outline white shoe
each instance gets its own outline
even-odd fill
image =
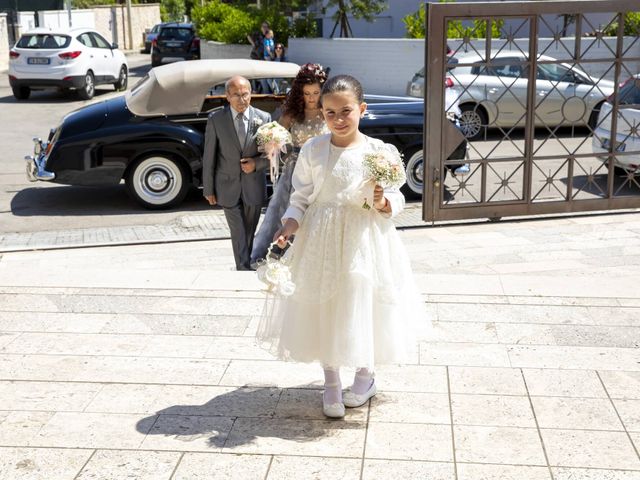
[[[325,416],[332,418],[343,418],[345,415],[345,407],[343,403],[325,404],[323,402],[323,412]]]
[[[343,400],[344,406],[351,408],[359,407],[363,405],[378,392],[374,380],[369,388],[366,393],[360,394],[356,394],[349,390],[343,394]]]

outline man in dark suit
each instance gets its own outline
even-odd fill
[[[266,185],[265,172],[268,167],[268,159],[262,157],[258,151],[255,136],[259,126],[272,121],[269,113],[250,107],[251,95],[251,85],[245,77],[235,76],[227,81],[225,88],[228,106],[209,115],[206,129],[203,161],[203,194],[210,205],[218,204],[223,207],[226,219],[230,229],[232,244],[237,270],[250,270],[250,257],[255,232],[266,195]]]

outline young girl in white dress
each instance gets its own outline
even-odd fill
[[[295,233],[295,241],[285,255],[289,261],[295,292],[289,297],[275,297],[266,309],[258,330],[258,339],[269,343],[279,358],[303,362],[319,362],[324,368],[323,412],[326,416],[339,418],[345,416],[345,407],[357,407],[366,403],[376,392],[374,365],[403,363],[416,344],[413,325],[416,320],[425,321],[422,303],[414,283],[408,255],[391,219],[404,208],[404,198],[397,188],[385,189],[378,185],[373,189],[372,208],[362,207],[367,189],[364,155],[377,149],[393,147],[359,132],[358,124],[366,109],[361,84],[352,76],[341,75],[328,79],[322,89],[321,102],[324,118],[331,133],[310,139],[301,149],[292,179],[294,189],[280,229],[273,238],[281,247]],[[353,384],[343,395],[339,367],[357,368]]]

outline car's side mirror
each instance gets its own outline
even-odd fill
[[[118,49],[118,44],[116,43],[112,43],[111,45],[111,49]]]

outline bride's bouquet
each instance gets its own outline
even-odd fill
[[[270,162],[270,173],[271,181],[275,183],[278,177],[279,173],[280,153],[286,153],[286,145],[293,142],[290,132],[276,121],[272,121],[263,125],[258,128],[256,136],[256,142],[258,146],[258,150],[265,153]]]
[[[367,153],[364,156],[364,162],[365,180],[372,183],[377,184],[385,188],[398,188],[406,182],[406,175],[405,170],[401,156],[396,148],[385,143],[382,147]],[[371,207],[366,197],[362,207],[369,210]]]

